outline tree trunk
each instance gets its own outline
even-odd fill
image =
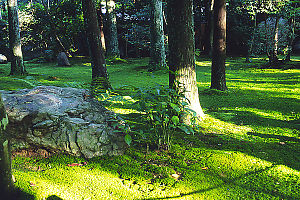
[[[265,33],[265,46],[267,57],[269,58],[271,57],[269,43],[269,33],[268,29],[269,29],[267,21],[267,14],[264,14],[264,19],[265,17],[264,21]]]
[[[10,74],[13,75],[22,75],[26,74],[25,66],[24,65],[22,52],[21,45],[20,31],[19,24],[17,1],[18,0],[7,0],[8,6],[8,12],[9,32],[9,40],[11,53],[12,57],[11,64],[11,70]]]
[[[10,196],[13,190],[13,185],[11,169],[11,153],[10,148],[9,139],[5,133],[5,129],[7,124],[8,124],[8,119],[5,110],[1,95],[0,96],[0,192],[2,199],[4,196],[4,199],[9,199],[6,197]]]
[[[251,43],[246,46],[248,46],[248,50],[246,58],[246,62],[249,63],[250,63],[250,56],[252,56],[253,47],[254,43],[255,35],[257,27],[257,13],[255,13],[254,20],[254,27],[252,32],[252,36],[250,42]]]
[[[222,91],[227,90],[225,75],[225,70],[226,48],[226,4],[225,6],[226,1],[224,0],[215,0],[214,5],[214,27],[213,48],[212,60],[211,81],[211,89],[224,90]]]
[[[114,0],[106,0],[106,6],[107,10],[106,15],[107,34],[105,35],[106,39],[106,55],[109,57],[120,57],[119,46],[118,42],[117,23],[115,9],[115,4]]]
[[[195,50],[194,35],[193,12],[193,0],[167,0],[167,16],[168,22],[169,44],[169,62],[168,62],[170,70],[169,77],[169,85],[179,91],[184,91],[184,94],[191,108],[197,113],[200,118],[204,118],[204,114],[200,105],[197,83],[196,79],[195,62]]]
[[[272,48],[271,57],[269,57],[269,62],[272,63],[276,63],[278,60],[278,42],[279,22],[280,18],[281,17],[277,16],[276,17],[273,33],[272,44]]]
[[[109,83],[105,60],[101,43],[101,35],[96,11],[95,4],[93,0],[82,0],[82,5],[83,13],[85,21],[85,25],[88,43],[90,54],[92,61],[92,77],[93,81],[92,83],[92,87],[96,85],[102,90],[106,90],[111,87]]]
[[[295,34],[295,17],[296,16],[292,17],[289,19],[290,31],[288,38],[288,45],[287,49],[288,47],[286,58],[285,56],[285,61],[290,61],[292,50],[292,45],[294,40]]]
[[[163,18],[162,1],[160,0],[151,0],[150,7],[150,16],[151,20],[150,37],[151,41],[150,54],[149,69],[151,70],[155,70],[160,69],[166,65],[166,59],[164,41]]]
[[[102,8],[102,4],[100,4],[100,8],[98,8],[97,12],[98,18],[98,22],[100,27],[101,41],[102,46],[103,50],[104,53],[106,51],[105,38],[104,29],[102,28],[104,28],[103,24],[104,26],[103,20],[104,16],[103,18]]]
[[[206,0],[206,9],[205,7],[206,13],[207,23],[205,31],[204,48],[204,53],[207,55],[211,56],[212,54],[213,36],[213,10],[214,0]]]

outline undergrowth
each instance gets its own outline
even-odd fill
[[[171,148],[167,150],[159,150],[153,145],[147,150],[144,145],[152,141],[135,141],[124,155],[112,157],[106,156],[99,157],[88,160],[63,154],[57,154],[46,157],[32,157],[16,156],[13,161],[13,171],[16,187],[20,189],[20,194],[23,199],[159,199],[294,199],[300,199],[300,157],[299,118],[300,114],[299,83],[300,70],[291,67],[280,69],[260,69],[265,60],[253,58],[251,63],[246,63],[240,58],[228,58],[227,63],[227,85],[229,90],[225,92],[209,90],[210,82],[210,62],[205,58],[200,58],[197,62],[197,76],[200,101],[207,118],[202,122],[194,135],[184,134],[178,131],[174,132]],[[138,60],[116,61],[112,60],[108,62],[108,69],[110,76],[110,80],[118,95],[106,106],[118,113],[138,130],[146,131],[143,121],[139,120],[142,113],[132,105],[136,100],[133,95],[135,88],[150,88],[157,84],[167,85],[168,73],[164,71],[148,72],[147,67],[148,59],[136,59]],[[29,88],[39,85],[53,85],[67,87],[87,87],[91,80],[91,72],[89,60],[80,58],[72,60],[72,67],[55,67],[55,63],[42,64],[26,63],[27,71],[31,74],[26,77],[9,77],[9,65],[0,65],[1,76],[0,81],[1,89],[12,89]],[[292,63],[299,65],[300,57],[294,57]],[[76,166],[67,166],[73,163],[87,163]]]

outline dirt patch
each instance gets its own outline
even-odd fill
[[[53,153],[44,149],[24,149],[20,150],[14,151],[12,153],[12,158],[15,158],[16,156],[29,157],[41,157],[46,158],[50,157]]]

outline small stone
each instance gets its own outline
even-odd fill
[[[0,55],[0,64],[6,64],[8,61],[6,57],[7,56],[5,56],[1,54]]]

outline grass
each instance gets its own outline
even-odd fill
[[[230,90],[223,92],[209,89],[210,83],[210,63],[207,58],[198,58],[196,70],[201,104],[206,114],[206,119],[201,123],[201,127],[195,135],[185,135],[181,133],[176,133],[173,139],[173,145],[170,151],[160,151],[152,150],[148,152],[141,145],[136,145],[128,149],[125,155],[112,157],[104,156],[87,160],[67,155],[59,154],[47,158],[16,156],[13,161],[13,171],[16,181],[15,186],[21,190],[23,199],[159,199],[292,199],[300,199],[300,134],[299,129],[300,117],[300,70],[291,68],[292,64],[299,66],[300,57],[293,57],[293,62],[288,64],[282,69],[269,69],[259,68],[266,62],[260,58],[252,59],[252,63],[246,63],[240,58],[227,58],[227,85]],[[77,87],[87,87],[91,79],[91,72],[89,60],[84,58],[75,58],[72,62],[72,67],[56,67],[54,63],[42,64],[26,63],[27,70],[30,74],[24,77],[12,77],[6,76],[9,72],[9,65],[0,65],[0,89],[12,89],[29,88],[38,85],[51,85]],[[168,73],[164,71],[147,72],[147,59],[134,59],[124,62],[108,62],[108,70],[113,87],[124,96],[130,96],[130,90],[118,89],[125,85],[140,87],[149,87],[168,83]],[[131,123],[139,123],[137,115],[131,105],[131,100],[124,104],[117,101],[109,107],[119,113]],[[87,165],[71,167],[67,164],[87,162]]]

